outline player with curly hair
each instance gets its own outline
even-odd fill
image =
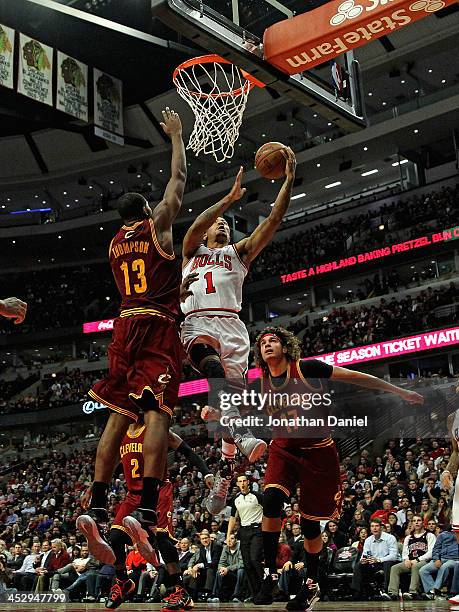
[[[322,548],[320,521],[339,518],[342,498],[338,454],[335,444],[327,431],[316,430],[312,438],[297,426],[289,427],[282,426],[273,430],[264,480],[263,513],[262,527],[266,577],[259,592],[254,599],[256,605],[270,605],[273,601],[272,592],[277,576],[276,558],[281,524],[281,509],[300,483],[300,501],[301,524],[304,540],[307,577],[298,595],[287,603],[286,610],[310,610],[320,595],[317,580],[320,553]],[[254,384],[262,396],[270,399],[264,409],[269,415],[298,422],[303,408],[292,402],[292,394],[312,393],[324,394],[324,381],[328,379],[397,394],[410,403],[423,403],[423,397],[415,392],[403,389],[368,374],[330,365],[317,359],[300,359],[301,353],[299,340],[289,331],[281,327],[267,327],[257,337],[255,347],[255,359],[263,374]]]

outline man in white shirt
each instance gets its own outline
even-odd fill
[[[416,514],[413,518],[414,531],[405,538],[403,546],[402,557],[402,562],[392,566],[390,573],[390,579],[387,596],[384,599],[398,600],[399,587],[400,583],[400,575],[406,573],[411,573],[409,591],[403,594],[403,599],[410,600],[417,599],[420,585],[419,569],[432,559],[432,553],[436,538],[434,534],[425,531],[422,518]]]
[[[362,555],[360,562],[356,564],[351,585],[355,599],[361,599],[362,587],[372,581],[377,572],[383,570],[384,574],[384,584],[378,597],[387,590],[391,567],[399,560],[399,556],[397,542],[395,537],[382,530],[383,524],[379,518],[371,519],[370,526],[371,535],[365,540]]]
[[[36,574],[34,565],[39,557],[40,553],[40,542],[35,542],[32,546],[30,554],[25,557],[21,566],[19,569],[13,572],[13,582],[18,591],[31,591],[32,589]]]

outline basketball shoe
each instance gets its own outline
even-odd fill
[[[116,578],[110,590],[109,596],[105,603],[105,607],[109,609],[115,609],[119,607],[124,601],[127,596],[135,590],[135,583],[131,579],[121,580]]]
[[[215,477],[213,488],[210,492],[205,504],[208,511],[213,515],[219,514],[226,506],[228,491],[233,477],[235,466],[234,461],[230,460],[225,460],[222,464]]]
[[[105,538],[105,533],[107,529],[108,517],[107,511],[103,508],[91,508],[87,513],[79,516],[76,522],[76,526],[83,534],[87,540],[89,552],[98,560],[107,565],[113,565],[115,561],[115,554],[111,547]]]
[[[123,519],[123,526],[133,542],[137,545],[139,553],[149,562],[153,564],[157,563],[157,558],[154,549],[156,538],[157,515],[155,511],[148,509],[139,508],[129,516]]]
[[[270,605],[274,602],[273,591],[274,587],[277,585],[278,579],[278,574],[267,574],[264,578],[261,587],[260,591],[253,597],[253,604],[258,605]]]
[[[191,597],[185,589],[181,586],[177,585],[172,592],[161,600],[161,603],[164,604],[161,608],[161,612],[177,611],[182,610],[190,610],[194,607],[194,603]]]
[[[304,612],[309,612],[320,598],[320,589],[318,584],[311,579],[307,579],[297,595],[286,604],[286,610]]]

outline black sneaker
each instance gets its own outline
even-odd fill
[[[258,605],[271,605],[273,602],[273,590],[276,583],[277,585],[277,581],[273,580],[272,575],[267,575],[264,579],[260,590],[253,598],[253,604]]]
[[[154,549],[156,541],[156,535],[157,515],[155,511],[148,509],[143,509],[139,509],[123,519],[123,526],[133,542],[138,545],[138,551],[144,559],[153,564],[157,563],[157,558]]]
[[[286,604],[286,610],[303,612],[312,610],[313,606],[320,598],[320,589],[318,584],[311,579],[307,579],[297,595]]]
[[[184,610],[190,610],[194,607],[194,603],[191,597],[187,591],[181,586],[177,585],[171,593],[163,598],[161,602],[163,605],[161,608],[161,612],[175,611]]]
[[[105,603],[105,607],[109,609],[115,609],[119,607],[124,601],[127,596],[135,590],[135,584],[132,580],[128,579],[123,581],[116,578],[111,588],[109,596]]]
[[[108,521],[108,512],[103,508],[92,508],[85,514],[79,516],[76,521],[76,526],[87,539],[89,552],[98,560],[107,565],[113,565],[115,562],[115,554],[105,537],[105,533]]]

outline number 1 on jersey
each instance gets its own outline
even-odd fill
[[[204,275],[204,277],[206,280],[206,294],[211,294],[216,293],[216,289],[213,283],[212,272],[211,270]]]

